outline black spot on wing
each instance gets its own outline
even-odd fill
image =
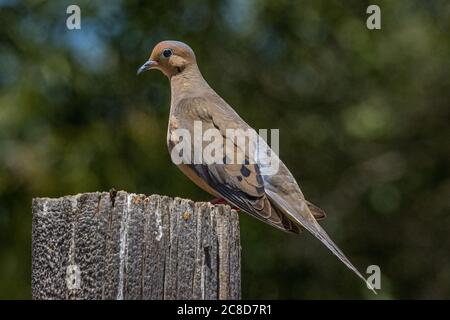
[[[240,169],[241,174],[245,177],[248,177],[249,176],[251,172],[250,171],[245,165],[242,165],[241,170]]]

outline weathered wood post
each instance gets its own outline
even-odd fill
[[[227,206],[214,206],[208,203],[195,203],[189,200],[156,195],[149,196],[133,194],[122,191],[116,193],[98,192],[67,196],[58,199],[40,198],[33,199],[32,258],[32,299],[240,299],[240,247],[238,214]]]

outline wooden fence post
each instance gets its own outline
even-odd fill
[[[228,206],[220,205],[214,206],[208,203],[195,203],[189,200],[156,195],[147,196],[121,192],[87,193],[55,199],[39,198],[33,199],[32,256],[32,299],[240,299],[240,247],[238,214]]]

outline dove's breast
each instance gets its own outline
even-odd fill
[[[169,118],[167,133],[167,146],[170,155],[174,147],[183,139],[181,136],[182,131],[177,130],[181,129],[188,132],[192,135],[192,128],[188,125],[189,121],[181,123],[175,114],[179,114],[180,110],[176,110],[174,107],[175,110],[171,110],[171,114]],[[199,187],[215,197],[220,198],[220,195],[213,189],[209,186],[207,182],[201,179],[195,171],[191,168],[189,164],[181,163],[176,166],[192,181]],[[191,114],[184,118],[191,118],[192,116]],[[186,114],[183,115],[186,116]]]
[[[205,181],[201,179],[193,169],[191,169],[189,165],[181,163],[182,164],[177,164],[177,167],[192,181],[199,187],[210,194],[216,197],[220,197],[220,195],[211,188]],[[175,145],[179,143],[180,137],[178,133],[177,134],[177,129],[180,129],[179,122],[175,116],[170,116],[167,134],[167,145],[170,154]]]

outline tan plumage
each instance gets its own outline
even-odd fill
[[[232,205],[277,228],[288,232],[299,233],[302,227],[309,231],[322,242],[346,265],[365,281],[363,277],[328,236],[316,220],[326,217],[324,211],[306,200],[295,179],[285,165],[281,162],[277,173],[272,175],[262,175],[258,164],[247,160],[244,164],[183,164],[178,167],[198,186],[214,196],[222,198]],[[226,129],[249,129],[250,127],[205,81],[198,68],[194,52],[186,44],[175,41],[165,41],[158,44],[152,52],[149,61],[140,68],[138,73],[150,69],[159,69],[170,79],[171,87],[171,101],[167,141],[169,152],[179,142],[174,130],[182,128],[188,130],[194,137],[194,121],[201,121],[203,132],[212,127],[218,129],[221,133],[224,146],[227,138],[225,133]],[[243,155],[246,160],[251,159],[247,150],[241,150],[233,141],[234,153]],[[208,142],[203,142],[204,148]]]

